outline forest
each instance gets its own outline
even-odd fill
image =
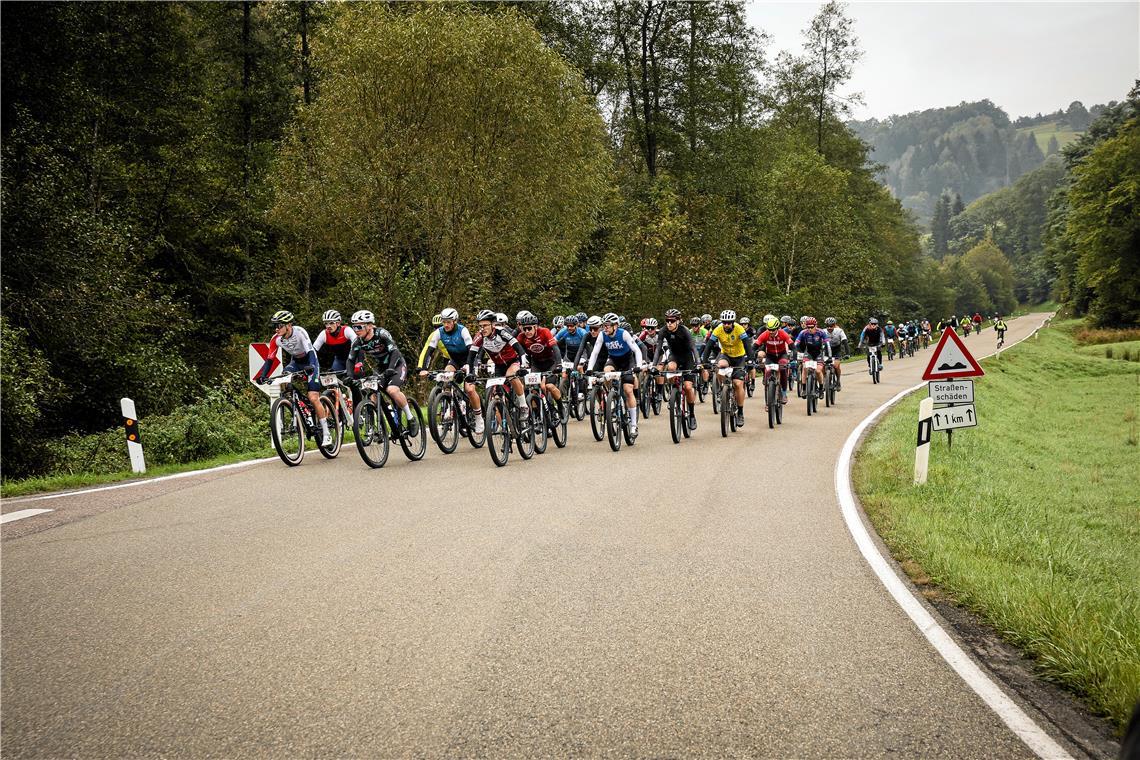
[[[879,180],[870,145],[848,126],[847,86],[861,54],[853,23],[841,3],[826,3],[802,34],[800,53],[771,55],[767,36],[746,24],[742,2],[424,3],[335,4],[299,2],[13,4],[4,8],[2,86],[2,477],[9,478],[104,467],[99,442],[118,421],[119,397],[134,397],[163,459],[183,462],[262,444],[261,410],[245,383],[246,344],[267,338],[267,316],[288,307],[312,330],[323,310],[370,308],[404,347],[419,348],[432,313],[453,305],[467,318],[484,305],[508,312],[526,307],[545,317],[577,310],[656,314],[673,305],[689,314],[732,307],[742,314],[784,313],[835,316],[849,327],[871,315],[895,319],[1011,309],[1017,300],[1054,294],[1100,320],[1138,322],[1136,276],[1137,91],[1099,116],[1080,139],[1048,162],[1022,145],[1036,180],[1014,183],[1005,199],[950,204],[936,250],[912,213]],[[941,194],[945,177],[922,186]]]

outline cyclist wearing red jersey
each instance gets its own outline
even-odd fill
[[[517,321],[519,332],[517,337],[530,361],[532,368],[545,375],[547,380],[553,379],[556,381],[561,374],[562,355],[557,341],[549,329],[539,326],[537,316],[527,311],[520,314]],[[544,382],[548,396],[553,402],[552,407],[562,416],[561,392],[557,382]],[[554,420],[560,424],[561,420]]]
[[[515,376],[519,369],[527,366],[528,362],[525,350],[506,327],[501,327],[496,324],[496,319],[504,315],[495,313],[488,310],[482,310],[477,317],[479,328],[469,350],[466,371],[470,375],[472,367],[477,367],[482,354],[486,352],[494,364],[495,377],[510,377],[520,412],[524,416],[529,415],[529,409],[525,399],[523,381]]]
[[[778,364],[779,368],[780,390],[780,403],[787,404],[786,390],[788,385],[788,351],[793,342],[792,338],[781,326],[781,321],[774,316],[770,316],[765,322],[766,329],[757,336],[755,343],[757,350],[764,352],[764,364]]]

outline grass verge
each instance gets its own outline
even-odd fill
[[[1136,435],[1140,405],[1140,373],[1135,365],[1098,356],[1076,355],[1074,335],[1078,322],[1057,324],[1011,350],[983,362],[987,376],[977,379],[975,396],[981,426],[959,432],[951,449],[942,434],[934,434],[928,484],[912,487],[914,440],[920,391],[907,398],[881,420],[858,451],[853,478],[860,499],[876,530],[917,583],[975,612],[1034,659],[1042,675],[1073,690],[1122,731],[1140,691],[1140,448]]]

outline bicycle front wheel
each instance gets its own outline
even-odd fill
[[[808,416],[813,415],[813,402],[815,401],[816,389],[816,379],[813,373],[808,376],[806,383],[806,390],[807,412]]]
[[[520,456],[525,460],[531,459],[535,452],[535,428],[536,420],[532,417],[523,417],[524,408],[520,408],[512,399],[515,409],[515,416],[512,422],[516,429],[515,439]]]
[[[432,390],[428,399],[428,423],[432,438],[443,453],[448,454],[453,453],[457,447],[459,434],[458,407],[454,399],[450,394],[443,392],[437,387]]]
[[[343,435],[343,428],[338,418],[336,408],[332,399],[322,394],[319,399],[326,415],[326,420],[329,427],[330,443],[327,447],[323,445],[320,438],[318,438],[318,449],[325,458],[332,459],[338,455],[341,446]]]
[[[672,439],[675,444],[679,444],[683,434],[682,427],[682,414],[680,398],[681,394],[676,388],[671,388],[670,391],[668,407],[669,411],[670,430]]]
[[[532,393],[527,395],[530,409],[532,427],[534,431],[534,449],[537,454],[544,454],[547,447],[549,435],[548,426],[549,422],[546,412],[546,405],[544,399],[537,393]]]
[[[414,398],[406,397],[412,414],[412,419],[403,421],[400,444],[407,458],[412,461],[422,460],[426,452],[427,435],[420,406]]]
[[[607,423],[605,396],[603,391],[595,389],[591,393],[589,397],[589,410],[592,433],[596,441],[602,441],[606,434],[605,432]]]
[[[559,414],[558,420],[552,424],[552,436],[557,448],[565,448],[568,438],[568,424],[569,410],[565,400],[561,400],[556,404]]]
[[[486,404],[485,435],[488,449],[493,462],[500,467],[505,466],[508,462],[510,451],[510,436],[507,403],[501,398],[488,399]]]
[[[354,414],[353,428],[357,449],[362,459],[369,467],[380,468],[384,466],[388,458],[389,452],[389,440],[386,426],[379,416],[377,408],[374,402],[370,400],[362,400],[357,404]]]
[[[617,452],[621,446],[621,430],[622,424],[619,404],[624,405],[624,401],[617,392],[613,391],[607,394],[605,409],[605,422],[606,436],[612,451]]]
[[[287,466],[298,466],[303,459],[305,451],[305,439],[304,424],[296,404],[291,398],[279,397],[273,401],[270,410],[270,422],[272,442],[278,455]]]
[[[727,437],[729,433],[733,431],[733,421],[734,411],[732,410],[731,395],[734,391],[732,385],[728,383],[723,383],[721,392],[720,409],[720,426],[722,437]]]

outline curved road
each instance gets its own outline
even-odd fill
[[[295,470],[276,463],[48,501],[8,500],[3,512],[40,507],[56,511],[3,525],[2,744],[8,756],[482,756],[597,755],[1026,757],[1032,754],[937,655],[864,563],[843,522],[833,486],[833,465],[849,431],[876,406],[919,379],[930,352],[888,364],[878,387],[852,364],[838,406],[809,419],[793,398],[781,429],[767,430],[757,398],[742,432],[722,440],[708,404],[692,441],[673,446],[664,417],[644,424],[637,445],[615,455],[580,423],[571,423],[569,447],[497,470],[485,451],[462,446],[447,458],[432,446],[424,462],[409,462],[395,449],[385,470],[367,470],[351,448],[331,463],[312,454]],[[1035,329],[1044,314],[1010,321],[1011,342]],[[992,352],[991,331],[966,341],[979,356]]]

